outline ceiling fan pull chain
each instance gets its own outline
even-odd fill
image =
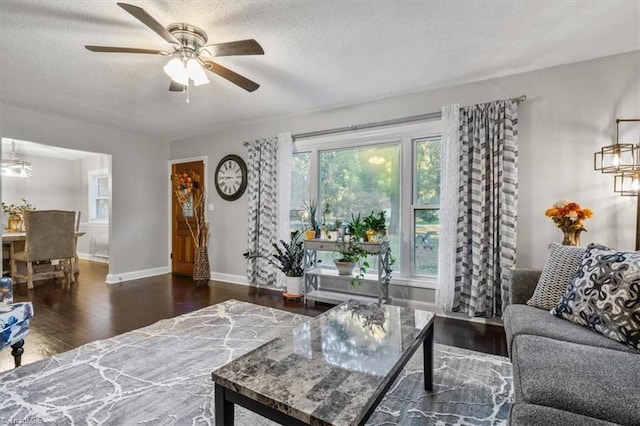
[[[186,103],[189,104],[190,102],[190,85],[188,81],[185,87],[186,95]]]

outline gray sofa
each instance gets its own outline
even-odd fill
[[[604,425],[617,424],[640,425],[640,353],[632,348],[582,326],[552,315],[548,311],[525,305],[535,290],[541,271],[517,269],[512,272],[510,287],[511,304],[505,310],[503,318],[509,356],[513,365],[515,400],[509,419],[510,425]]]

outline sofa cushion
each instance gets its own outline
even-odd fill
[[[640,252],[618,252],[597,244],[589,244],[578,271],[555,308],[551,312],[555,315],[592,329],[610,338],[621,342],[640,351]]]
[[[512,348],[515,401],[547,406],[616,423],[627,424],[640,424],[640,355],[551,339],[545,337],[526,335],[515,336]]]
[[[608,338],[587,328],[554,316],[545,311],[526,305],[510,305],[505,310],[503,318],[508,352],[511,356],[511,348],[514,337],[518,335],[535,335],[557,339],[570,342],[606,348],[633,353],[638,353],[628,346]]]
[[[551,243],[549,247],[549,253],[548,258],[533,295],[527,302],[528,305],[540,308],[548,311],[556,306],[561,297],[565,294],[566,289],[573,279],[580,265],[585,252],[585,248],[573,246],[567,246],[556,243]]]
[[[523,403],[517,403],[512,405],[510,412],[508,424],[514,426],[537,426],[560,425],[600,426],[614,426],[617,424],[570,412],[549,407]]]

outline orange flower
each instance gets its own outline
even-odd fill
[[[578,203],[564,200],[555,203],[552,208],[545,210],[545,216],[552,218],[557,227],[564,229],[570,228],[577,229],[583,229],[583,220],[593,217],[593,212],[589,209],[581,207]]]

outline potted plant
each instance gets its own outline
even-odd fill
[[[366,216],[363,220],[364,225],[366,230],[365,232],[368,242],[377,243],[383,241],[386,235],[386,224],[385,211],[380,211],[377,215],[373,210],[370,215]]]
[[[326,239],[334,241],[337,241],[338,237],[338,226],[337,224],[339,221],[335,223],[330,223],[325,226],[326,238]]]
[[[23,216],[25,211],[30,210],[35,210],[35,206],[25,198],[22,198],[20,203],[7,204],[4,202],[2,202],[2,208],[4,213],[7,214],[7,228],[8,232],[17,232],[24,231],[24,225]]]
[[[347,241],[340,242],[338,246],[340,255],[339,259],[333,260],[338,270],[339,275],[351,275],[357,263],[359,267],[358,273],[350,279],[350,287],[353,288],[360,285],[369,264],[367,260],[368,252],[362,248],[359,241],[355,238],[352,238]]]
[[[317,213],[317,202],[316,198],[304,203],[304,207],[305,215],[310,227],[306,232],[307,239],[311,239],[319,236],[320,228],[316,217]]]
[[[282,240],[277,243],[272,243],[275,253],[264,254],[248,251],[242,255],[248,260],[259,258],[267,259],[269,263],[281,271],[286,276],[286,281],[287,293],[293,295],[302,295],[302,284],[304,272],[303,265],[304,254],[302,234],[298,231],[291,232],[291,241],[288,243]]]
[[[323,221],[320,228],[321,232],[321,239],[327,240],[330,239],[329,232],[331,231],[335,231],[334,226],[327,221],[327,217],[331,212],[330,207],[330,203],[326,202],[323,209],[322,214]]]
[[[357,241],[364,242],[365,235],[365,231],[364,224],[361,218],[361,214],[359,212],[356,216],[351,212],[351,221],[347,224],[348,239],[346,235],[344,239],[348,241],[354,239]]]

